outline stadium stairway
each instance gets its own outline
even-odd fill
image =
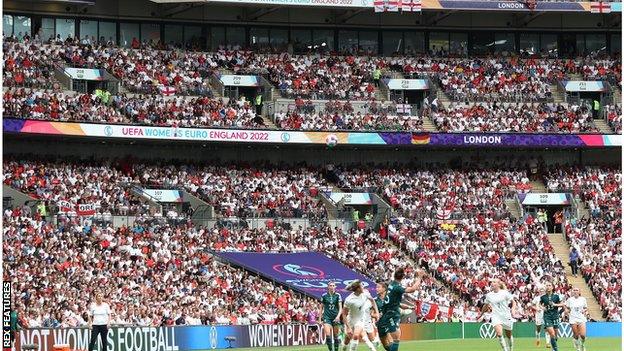
[[[452,101],[448,95],[440,89],[437,89],[437,97],[440,105],[446,109],[447,107],[451,105]]]
[[[554,84],[550,86],[550,89],[553,95],[554,103],[564,103],[565,101],[564,91],[563,93],[561,90],[560,91],[558,85]]]
[[[436,132],[437,130],[437,129],[434,124],[430,118],[431,117],[423,116],[423,130],[425,131],[432,132]]]
[[[531,191],[529,192],[536,193],[546,193],[547,191],[546,186],[543,181],[539,180],[532,180],[531,182],[530,180],[531,187]]]
[[[10,198],[11,205],[16,206],[21,206],[30,201],[36,200],[36,199],[7,185],[3,184],[3,198]]]
[[[520,210],[519,204],[516,198],[512,199],[505,199],[505,203],[510,211],[513,218],[518,219],[522,218],[521,209]]]
[[[614,130],[607,124],[605,120],[601,119],[596,119],[592,122],[594,122],[594,124],[599,131],[604,134],[613,134],[614,132]]]
[[[563,234],[557,233],[549,233],[548,238],[554,250],[555,254],[565,267],[566,278],[571,285],[580,289],[580,294],[587,299],[589,313],[592,319],[599,321],[604,321],[602,314],[602,310],[598,302],[594,296],[591,290],[580,273],[576,278],[572,274],[571,268],[568,264],[568,260],[570,248]]]

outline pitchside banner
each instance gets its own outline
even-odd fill
[[[315,345],[324,339],[321,328],[316,325],[261,325],[248,326],[195,326],[173,327],[114,327],[109,329],[107,340],[109,345],[107,351],[179,351],[202,350],[251,347],[295,346]],[[38,344],[38,351],[53,351],[53,344],[69,344],[71,350],[87,350],[90,339],[90,329],[84,328],[75,328],[53,329],[35,328],[20,331],[19,337],[16,341],[16,350],[21,350],[20,345],[29,344]],[[101,351],[102,347],[98,339],[97,351]]]
[[[360,280],[375,297],[375,283],[364,276],[348,268],[337,261],[331,259],[320,253],[314,252],[288,253],[265,253],[231,252],[214,252],[220,257],[236,265],[288,286],[293,289],[320,299],[323,293],[327,292],[327,287],[330,282],[335,282],[337,290],[344,298],[351,293],[344,289],[355,280]]]
[[[139,327],[131,326],[110,328],[108,334],[108,351],[192,351],[234,348],[295,346],[320,345],[325,338],[319,325],[254,325],[252,326],[189,326],[167,327]],[[421,323],[417,324],[401,324],[402,340],[477,339],[490,339],[495,335],[493,326],[489,323]],[[38,345],[37,351],[53,351],[54,344],[69,344],[71,350],[87,350],[90,339],[90,330],[86,328],[68,328],[58,329],[34,328],[20,331],[15,346],[15,350],[21,350],[21,345],[30,344]],[[587,337],[621,338],[621,322],[588,322],[587,327]],[[514,324],[513,336],[518,337],[534,337],[535,324],[522,322]],[[566,323],[561,324],[560,335],[567,338],[571,336],[571,327]],[[97,351],[101,351],[101,346],[98,339]]]

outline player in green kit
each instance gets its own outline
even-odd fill
[[[560,309],[565,305],[560,296],[554,292],[554,287],[552,283],[548,282],[546,285],[546,293],[540,297],[540,303],[544,308],[544,326],[546,331],[550,336],[550,342],[552,347],[552,351],[558,351],[557,340],[557,333],[561,317],[560,314]]]
[[[336,286],[335,282],[330,282],[328,285],[328,292],[323,294],[321,299],[322,305],[322,320],[326,343],[328,347],[329,351],[339,351],[340,341],[338,337],[340,330],[340,317],[342,313],[342,300],[341,295],[336,292]]]
[[[394,279],[389,285],[383,300],[382,315],[377,324],[378,331],[384,348],[388,351],[398,351],[401,333],[400,330],[400,319],[401,315],[400,310],[404,293],[413,293],[421,286],[421,277],[424,275],[424,271],[418,269],[416,272],[417,277],[411,287],[404,288],[401,283],[405,275],[404,269],[400,268],[394,274]]]

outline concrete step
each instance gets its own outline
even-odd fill
[[[594,124],[599,131],[604,134],[614,134],[615,132],[606,122],[605,120],[601,119],[596,119],[592,122],[594,122]]]
[[[507,199],[504,201],[512,215],[515,219],[520,219],[521,217],[521,210],[519,207],[518,203],[519,202],[514,199]]]
[[[389,97],[378,88],[376,87],[374,92],[375,100],[380,101],[388,101],[389,99]]]
[[[11,197],[11,204],[14,206],[23,206],[25,203],[37,200],[37,199],[10,186],[3,183],[3,197]]]
[[[423,130],[426,131],[430,132],[434,132],[438,131],[438,130],[435,125],[430,119],[429,117],[423,117]]]
[[[602,314],[602,310],[598,302],[587,284],[580,273],[576,277],[572,275],[571,267],[568,264],[569,258],[570,247],[562,234],[551,233],[548,234],[548,238],[554,250],[554,252],[557,257],[564,265],[566,274],[566,278],[571,285],[580,289],[581,296],[584,296],[587,300],[588,308],[591,318],[599,321],[603,321]]]
[[[264,123],[267,128],[272,129],[278,129],[273,120],[271,120],[273,119],[266,116],[261,117],[263,118]]]
[[[565,100],[564,92],[563,92],[559,90],[559,86],[555,84],[554,84],[550,86],[551,91],[553,95],[554,102],[557,103],[563,103]]]
[[[532,187],[531,192],[536,193],[546,193],[547,191],[546,185],[545,185],[543,181],[539,180],[532,180],[534,181],[530,181],[530,183]]]
[[[578,201],[577,204],[578,204],[579,214],[579,219],[585,218],[589,218],[590,216],[590,212],[584,202],[580,201]]]

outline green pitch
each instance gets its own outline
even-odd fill
[[[401,342],[399,351],[441,351],[445,350],[460,351],[501,351],[500,344],[494,339],[469,339],[461,340],[454,339],[450,340],[407,341]],[[621,339],[615,338],[595,338],[586,340],[586,351],[622,351]],[[328,351],[327,346],[294,346],[292,347],[256,348],[234,349],[244,351],[292,351],[296,350],[307,351]],[[535,346],[535,340],[531,338],[514,338],[514,351],[525,351],[552,350],[545,347],[543,337],[541,347]],[[571,338],[563,338],[558,341],[559,351],[575,351]],[[365,345],[361,344],[357,351],[368,351]],[[383,347],[379,347],[378,351],[383,351]]]

